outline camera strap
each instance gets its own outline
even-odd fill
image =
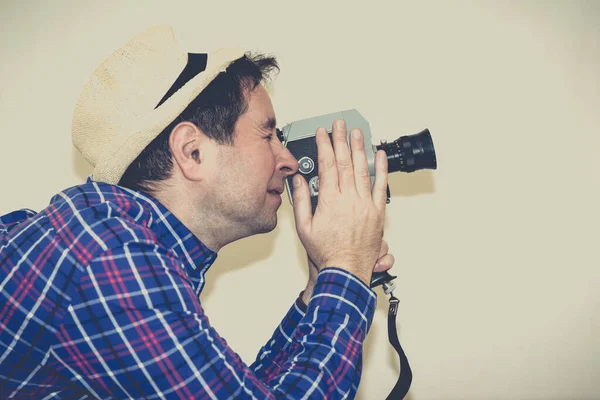
[[[389,400],[399,400],[405,397],[410,387],[412,380],[412,372],[406,356],[400,344],[397,333],[396,322],[396,317],[398,309],[399,299],[397,298],[390,291],[390,302],[388,314],[388,337],[391,345],[393,346],[399,357],[400,365],[400,375],[394,387],[386,399]]]

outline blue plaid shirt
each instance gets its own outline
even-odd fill
[[[0,217],[0,398],[43,399],[208,398],[212,399],[271,398],[354,398],[360,380],[362,344],[372,320],[376,302],[375,292],[353,275],[337,268],[327,268],[320,272],[308,307],[298,298],[252,364],[247,366],[211,326],[198,298],[205,284],[204,275],[217,256],[200,241],[160,203],[147,195],[88,179],[87,183],[67,189],[53,197],[49,206],[40,212],[22,210]]]

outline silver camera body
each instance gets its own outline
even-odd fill
[[[344,119],[346,124],[348,145],[350,141],[350,131],[355,128],[361,129],[364,139],[366,156],[368,164],[372,189],[375,178],[375,159],[376,147],[372,145],[370,127],[368,121],[355,109],[351,109],[292,122],[281,129],[284,145],[299,162],[299,171],[309,184],[313,215],[317,207],[319,186],[318,177],[318,157],[316,139],[316,130],[321,127],[326,129],[331,138],[333,122],[337,119]],[[285,183],[290,201],[293,205],[293,192],[292,177],[288,177]]]

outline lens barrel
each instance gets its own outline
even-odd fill
[[[437,169],[437,163],[435,151],[431,135],[428,128],[416,134],[403,136],[393,142],[387,143],[383,142],[375,148],[378,150],[383,150],[386,152],[388,161],[388,173],[400,171],[408,173],[423,169]]]

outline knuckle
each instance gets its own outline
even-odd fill
[[[355,168],[355,173],[358,178],[369,178],[370,180],[370,176],[369,171],[361,168],[357,168],[356,170]]]
[[[337,129],[332,132],[332,139],[335,141],[345,145],[348,146],[347,141],[347,134],[345,130],[346,129]]]
[[[335,159],[333,158],[326,158],[324,161],[324,166],[327,170],[332,169],[335,165]]]
[[[366,153],[364,150],[364,148],[354,148],[352,152],[352,158],[359,161],[366,161],[367,159]]]
[[[346,134],[345,129],[341,128],[337,128],[332,131],[334,137],[340,139],[338,138],[346,139]],[[334,126],[335,128],[335,125]]]
[[[319,168],[324,170],[328,170],[332,168],[335,164],[335,160],[333,157],[321,156],[323,157],[319,157]]]
[[[350,159],[344,158],[342,158],[337,160],[337,163],[339,167],[344,169],[348,169],[352,168],[352,163]]]

